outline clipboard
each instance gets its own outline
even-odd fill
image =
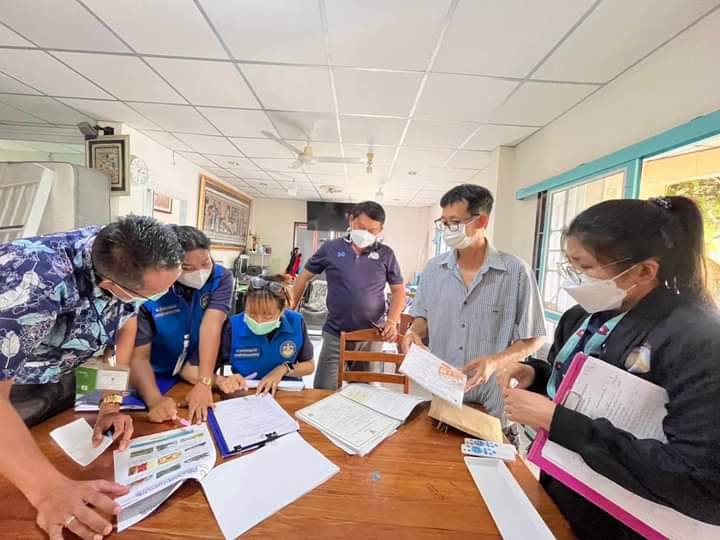
[[[207,422],[211,432],[215,440],[222,457],[226,458],[234,455],[238,455],[258,449],[275,440],[282,436],[274,432],[265,434],[262,439],[245,446],[238,446],[230,447],[227,442],[223,434],[219,423],[212,409],[209,409]]]

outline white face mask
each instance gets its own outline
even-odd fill
[[[443,238],[446,245],[452,249],[456,249],[461,250],[471,245],[472,239],[465,234],[466,224],[460,223],[457,231],[451,231],[446,228],[443,233]]]
[[[178,277],[177,281],[186,286],[196,289],[202,288],[212,273],[212,269],[204,269],[190,272],[184,272]]]
[[[611,279],[599,279],[584,275],[581,276],[581,283],[577,284],[568,279],[563,282],[561,286],[586,312],[591,313],[616,310],[620,309],[628,291],[635,287],[635,285],[626,290],[619,287],[614,281],[635,267],[634,265]]]
[[[376,236],[368,231],[367,230],[353,229],[350,232],[350,237],[353,243],[362,249],[368,247],[376,242]]]

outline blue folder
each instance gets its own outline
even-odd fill
[[[101,392],[97,391],[92,393],[81,395],[76,395],[75,404],[75,408],[82,407],[83,411],[97,410],[101,397]],[[137,392],[130,391],[123,399],[120,410],[145,410],[147,406]],[[167,393],[178,381],[178,377],[168,377],[156,376],[157,385],[161,395]]]

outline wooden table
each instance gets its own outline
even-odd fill
[[[463,436],[457,432],[443,433],[437,432],[423,407],[397,432],[366,457],[351,456],[336,447],[317,430],[301,422],[301,436],[341,468],[338,475],[246,533],[242,538],[384,538],[420,540],[434,538],[501,538],[497,529],[463,461],[460,446]],[[223,538],[198,483],[187,481],[176,493],[148,518],[118,536],[129,539],[191,539]],[[67,411],[32,429],[33,436],[42,450],[63,473],[74,479],[114,478],[112,452],[108,451],[84,470],[69,459],[49,437],[49,431],[83,415],[93,423],[94,417]],[[35,525],[35,511],[18,490],[0,477],[0,518],[2,538],[40,539],[46,537]],[[524,491],[558,539],[573,538],[571,530],[557,508],[520,459],[509,468]],[[326,391],[306,390],[302,392],[278,392],[277,400],[291,414],[327,395]],[[171,424],[158,425],[149,423],[144,412],[133,413],[136,437],[172,428]],[[170,391],[177,400],[183,397],[189,387],[181,384]]]

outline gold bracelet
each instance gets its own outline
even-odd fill
[[[123,400],[123,396],[120,394],[106,394],[102,399],[100,403],[101,407],[102,405],[113,404],[118,405],[122,404]]]

